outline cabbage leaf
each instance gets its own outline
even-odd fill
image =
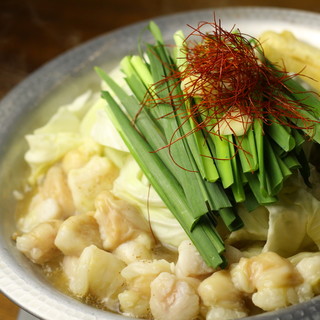
[[[60,159],[65,153],[81,144],[83,138],[80,133],[80,127],[81,121],[84,115],[92,105],[92,100],[96,99],[91,91],[87,91],[75,99],[74,101],[67,105],[61,106],[58,110],[45,125],[35,130],[32,134],[26,135],[26,138],[29,148],[25,155],[25,159],[31,169],[31,173],[29,179],[29,183],[34,184],[38,178],[42,176],[51,165]]]
[[[259,242],[261,252],[265,252],[272,251],[284,257],[290,257],[295,255],[302,251],[312,251],[320,249],[320,202],[312,193],[312,189],[305,187],[300,187],[303,185],[297,176],[289,181],[288,180],[287,186],[280,195],[277,203],[263,207],[260,207],[250,213],[245,208],[240,208],[238,212],[244,223],[244,228],[230,234],[227,243],[241,247],[242,249],[250,251],[250,246],[255,247]]]
[[[145,217],[150,223],[152,230],[156,237],[160,240],[162,244],[173,249],[178,247],[181,242],[188,239],[188,237],[178,222],[172,214],[166,207],[162,200],[151,186],[135,160],[130,155],[121,170],[119,177],[114,182],[112,193],[116,196],[127,201],[131,204],[137,206],[141,211]]]

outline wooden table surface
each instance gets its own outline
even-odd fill
[[[87,40],[116,28],[136,22],[140,20],[170,13],[195,9],[232,6],[268,6],[292,8],[311,11],[320,13],[320,0],[314,0],[188,0],[0,0],[0,98],[4,96],[8,91],[34,70],[63,52],[82,43]],[[17,318],[18,308],[0,293],[0,320],[12,320]]]

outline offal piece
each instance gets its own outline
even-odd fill
[[[63,263],[63,268],[69,280],[69,288],[73,294],[79,297],[83,297],[89,294],[96,298],[108,308],[114,311],[118,311],[118,294],[124,290],[125,283],[124,279],[121,275],[121,271],[125,267],[125,263],[110,253],[100,249],[93,245],[91,245],[84,249],[80,257],[78,258],[65,256]]]
[[[16,243],[17,249],[25,255],[33,262],[38,264],[42,264],[51,260],[52,260],[61,254],[61,253],[54,243],[58,230],[62,222],[61,220],[50,220],[39,224],[30,231],[16,238]]]
[[[304,284],[302,276],[290,261],[272,252],[267,252],[251,258],[241,258],[239,263],[231,268],[231,276],[236,288],[246,293],[251,294],[253,303],[260,308],[266,311],[276,310],[300,302],[310,299],[313,295],[309,287]]]
[[[138,291],[130,290],[125,290],[125,291],[119,294],[118,297],[120,304],[122,313],[127,316],[144,319],[148,319],[152,317],[149,303],[149,299],[146,297],[141,295]]]
[[[207,275],[213,272],[212,268],[207,266],[203,259],[195,247],[190,240],[184,240],[180,245],[178,249],[179,254],[177,262],[175,268],[175,272],[178,277],[198,277],[202,276]]]
[[[70,170],[68,174],[68,184],[70,188],[76,211],[79,213],[84,213],[94,210],[94,203],[95,199],[102,191],[111,189],[114,180],[118,174],[118,170],[114,164],[111,161],[104,157],[97,156],[93,156],[83,167]]]
[[[152,260],[152,249],[154,246],[154,240],[148,233],[143,232],[132,240],[127,241],[119,245],[112,253],[127,264],[129,264],[135,261],[144,260]]]
[[[45,221],[55,219],[59,219],[63,220],[74,214],[74,210],[75,210],[71,193],[67,181],[67,177],[60,165],[54,165],[49,169],[44,177],[43,181],[39,181],[38,191],[31,200],[27,210],[26,214],[19,218],[18,225],[21,232],[29,232],[32,228]]]
[[[150,316],[150,307],[149,303],[151,296],[151,290],[150,286],[152,281],[160,274],[163,272],[172,273],[173,269],[173,265],[165,260],[154,260],[150,261],[137,261],[130,264],[122,270],[121,275],[125,279],[127,286],[126,290],[119,294],[120,310],[125,314],[132,317],[146,318]]]
[[[151,311],[155,319],[160,320],[174,319],[175,320],[188,320],[193,319],[198,315],[200,307],[200,300],[195,288],[186,281],[179,279],[173,274],[167,272],[163,272],[151,282],[151,294],[150,305]]]
[[[304,258],[295,266],[303,278],[306,283],[310,284],[310,285],[312,289],[315,294],[320,294],[320,255],[318,254],[316,255]]]
[[[147,222],[143,217],[139,210],[125,201],[114,197],[110,192],[106,191],[98,195],[95,204],[96,209],[94,215],[95,218],[98,223],[101,237],[103,242],[103,248],[106,250],[113,250],[126,241],[134,239],[142,232],[150,233],[150,228]]]
[[[75,209],[70,190],[67,181],[67,177],[63,170],[60,166],[57,165],[50,168],[46,174],[43,184],[42,184],[39,189],[40,194],[42,194],[44,198],[52,198],[56,200],[59,205],[61,209],[63,214],[62,218],[66,218],[72,215]]]
[[[229,271],[225,270],[221,270],[214,273],[209,277],[202,281],[198,288],[198,292],[201,299],[203,303],[208,309],[208,314],[209,319],[215,320],[230,319],[229,316],[232,315],[232,318],[239,318],[243,317],[247,315],[247,310],[245,304],[244,298],[244,294],[235,286],[231,278]]]
[[[27,209],[27,213],[23,216],[19,218],[17,224],[19,230],[25,233],[30,231],[38,225],[49,220],[61,220],[63,215],[61,208],[55,199],[51,198],[43,199],[42,194],[36,194],[32,199],[30,204]]]
[[[80,256],[84,248],[85,248],[92,244],[102,249],[102,243],[99,232],[99,227],[96,221],[92,215],[88,214],[80,214],[78,215],[72,216],[65,220],[60,227],[57,234],[55,241],[55,245],[62,251],[64,255],[71,256]]]

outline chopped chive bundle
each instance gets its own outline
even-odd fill
[[[244,203],[250,211],[260,205],[265,205],[276,202],[285,180],[298,168],[307,183],[309,175],[308,165],[302,146],[306,134],[320,143],[320,133],[317,118],[320,113],[312,113],[314,106],[320,107],[320,103],[316,98],[311,97],[292,79],[286,79],[285,86],[287,90],[283,93],[297,104],[303,99],[303,105],[307,105],[311,110],[297,109],[301,116],[290,120],[293,126],[287,127],[277,118],[270,113],[261,118],[253,118],[245,132],[239,135],[214,131],[225,111],[208,119],[212,111],[207,108],[208,102],[195,90],[196,94],[186,95],[183,87],[181,77],[188,68],[188,60],[185,48],[185,37],[181,31],[174,34],[175,47],[172,54],[165,45],[161,32],[157,25],[151,21],[149,28],[155,40],[154,44],[147,43],[143,56],[128,56],[122,59],[120,65],[132,94],[129,94],[101,69],[96,68],[97,72],[106,83],[112,93],[106,91],[101,94],[107,103],[107,112],[134,157],[156,191],[179,222],[198,250],[207,264],[213,267],[223,267],[227,264],[223,255],[224,243],[216,229],[216,223],[222,221],[230,232],[241,228],[243,224],[235,209],[237,203]],[[304,123],[305,118],[312,120],[313,130]],[[241,46],[251,46],[253,42],[241,42]],[[264,97],[258,97],[258,101],[263,101]],[[203,92],[207,89],[207,85],[202,87]],[[203,79],[196,79],[198,84]],[[212,108],[220,109],[215,104]],[[112,96],[117,96],[117,102]],[[192,113],[197,106],[197,111]]]

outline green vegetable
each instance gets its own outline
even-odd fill
[[[202,100],[201,96],[185,97],[180,78],[171,76],[177,71],[183,72],[187,67],[183,33],[178,31],[174,35],[176,46],[172,53],[166,48],[160,29],[152,21],[148,27],[154,37],[155,44],[147,43],[141,56],[134,55],[123,58],[120,65],[131,94],[129,94],[101,69],[96,68],[97,72],[107,85],[109,89],[101,94],[107,103],[107,113],[133,156],[156,191],[193,242],[208,265],[215,267],[225,265],[223,240],[215,229],[217,222],[221,220],[230,231],[241,229],[244,225],[237,212],[237,204],[242,203],[250,210],[277,202],[285,181],[293,174],[295,169],[299,169],[304,179],[308,183],[309,170],[302,146],[304,142],[304,134],[309,134],[316,141],[320,141],[318,122],[313,122],[313,129],[301,127],[301,120],[288,119],[298,125],[287,128],[271,114],[264,119],[254,118],[240,135],[215,132],[216,119],[207,121],[205,116],[211,111],[201,109],[198,114],[191,116],[190,110]],[[300,113],[309,119],[316,120],[316,114],[302,108]],[[299,103],[298,96],[288,89],[284,94]],[[310,105],[316,103],[315,99],[304,96],[304,104]],[[295,80],[288,80],[287,87],[296,88]]]
[[[167,169],[157,155],[150,146],[132,126],[131,122],[108,92],[104,92],[103,96],[109,104],[108,112],[111,119],[126,143],[131,153],[138,163],[152,185],[174,215],[190,238],[194,241],[200,253],[204,258],[207,264],[215,267],[219,265],[224,265],[225,261],[220,255],[224,249],[223,243],[218,234],[214,231],[214,227],[208,218],[204,217],[195,224],[195,220],[192,212],[188,206],[188,202],[179,184],[175,178]]]

